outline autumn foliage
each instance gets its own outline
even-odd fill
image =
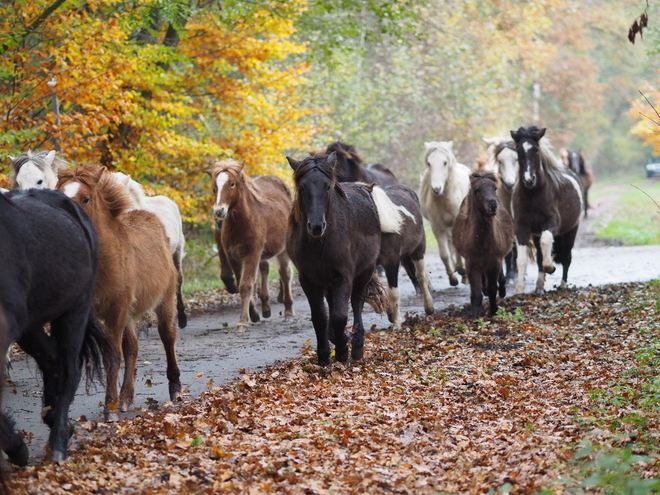
[[[52,2],[20,0],[0,5],[0,149],[4,156],[1,172],[8,172],[7,155],[31,149],[60,149],[65,158],[74,162],[95,162],[122,171],[177,200],[186,219],[200,219],[205,215],[208,192],[204,186],[209,160],[230,156],[243,160],[251,173],[278,173],[284,150],[304,146],[313,130],[304,118],[312,111],[302,107],[296,88],[304,82],[306,63],[292,61],[292,57],[305,51],[305,46],[292,40],[296,13],[304,10],[304,0],[287,3],[291,15],[273,15],[277,2],[262,2],[250,12],[234,13],[212,6],[178,14],[178,21],[163,22],[162,1],[144,0],[128,4],[109,0],[63,3],[40,23],[36,22]]]

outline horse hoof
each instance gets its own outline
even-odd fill
[[[291,311],[289,311],[285,312],[284,319],[285,322],[292,322],[294,319],[294,313],[292,309]]]
[[[260,317],[257,311],[255,310],[250,310],[249,314],[250,318],[250,320],[254,323],[256,323],[260,321]]]
[[[335,351],[335,356],[337,361],[340,362],[344,363],[348,361],[348,349],[346,346],[344,349]]]
[[[547,274],[552,274],[556,271],[556,267],[553,265],[552,265],[548,267],[545,266],[543,267],[543,271]]]
[[[324,367],[329,365],[330,363],[330,356],[320,356],[319,354],[318,359],[318,365]]]
[[[127,400],[120,400],[119,407],[119,411],[122,412],[126,412],[129,410],[131,401]]]
[[[58,463],[62,461],[66,458],[66,453],[58,450],[57,451],[53,451],[49,457],[48,455],[48,460]]]
[[[352,346],[351,354],[351,358],[355,361],[357,361],[363,359],[364,355],[364,347],[362,346]]]
[[[120,419],[118,413],[113,411],[114,412],[106,412],[104,416],[105,416],[105,422],[109,423],[118,422]]]
[[[456,286],[458,285],[458,281],[456,277],[452,276],[449,281],[451,286]]]
[[[246,332],[248,328],[247,324],[240,324],[240,322],[237,326],[237,332],[240,333]]]
[[[264,318],[270,318],[271,316],[271,311],[270,309],[262,311],[262,314]]]
[[[183,312],[181,312],[178,316],[178,324],[180,329],[182,329],[186,327],[187,325],[187,317],[185,313]]]
[[[434,308],[431,304],[431,306],[425,306],[425,311],[426,315],[430,315],[429,316],[434,314]]]

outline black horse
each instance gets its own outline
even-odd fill
[[[382,189],[396,207],[403,222],[399,233],[382,233],[381,247],[377,264],[383,267],[389,285],[389,305],[388,316],[393,325],[393,329],[401,329],[402,323],[399,308],[400,295],[398,288],[398,277],[400,264],[404,265],[413,283],[421,293],[424,299],[425,312],[430,315],[434,313],[433,303],[429,289],[424,260],[426,245],[425,234],[419,199],[415,191],[409,187],[401,184],[383,187]]]
[[[339,142],[334,142],[327,147],[325,153],[328,154],[335,152],[337,156],[336,173],[338,182],[356,182],[373,183],[382,186],[398,184],[398,181],[393,173],[388,168],[381,164],[373,164],[365,165],[354,146]]]
[[[58,191],[31,189],[0,194],[0,258],[2,262],[0,273],[0,304],[4,309],[7,326],[3,335],[0,353],[5,354],[10,344],[16,341],[22,349],[36,360],[44,380],[43,404],[44,408],[43,420],[50,428],[49,445],[51,459],[58,461],[66,457],[67,447],[72,431],[68,421],[68,412],[80,380],[82,367],[86,369],[89,377],[100,373],[101,353],[105,338],[91,311],[91,307],[98,262],[98,239],[92,221],[77,204]],[[3,413],[0,417],[0,442],[10,461],[18,465],[25,465],[28,460],[28,450],[21,436],[15,431],[12,420]],[[50,322],[50,333],[43,329]]]
[[[572,258],[572,250],[577,233],[583,205],[583,193],[578,177],[561,163],[552,153],[550,145],[543,139],[546,129],[540,129],[535,126],[510,131],[516,145],[519,163],[519,180],[513,194],[513,214],[517,247],[518,278],[515,291],[518,295],[524,292],[524,281],[527,264],[527,244],[533,238],[537,251],[537,261],[539,273],[536,285],[536,292],[543,292],[545,273],[554,273],[553,254],[554,262],[562,264],[563,270],[561,288],[567,287],[567,274]]]
[[[364,332],[362,313],[366,289],[377,282],[373,275],[380,247],[382,229],[391,230],[381,226],[376,204],[372,196],[372,186],[356,183],[338,183],[335,172],[336,152],[306,158],[299,162],[287,156],[288,161],[294,171],[296,193],[289,219],[289,229],[287,237],[287,252],[298,270],[300,284],[308,300],[317,339],[318,364],[324,366],[330,363],[329,339],[335,346],[336,359],[341,362],[348,361],[348,349],[345,331],[348,315],[348,302],[350,298],[354,318],[351,351],[352,359],[357,360],[363,358]],[[329,315],[325,305],[324,297],[328,301]],[[400,222],[395,226],[400,229]]]
[[[588,191],[594,180],[594,176],[590,166],[588,166],[581,151],[582,150],[567,150],[565,159],[564,161],[566,166],[572,170],[579,178],[584,194],[584,217],[587,217],[589,208],[588,197]]]

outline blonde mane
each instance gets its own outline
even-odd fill
[[[563,163],[561,161],[554,153],[554,148],[546,137],[544,137],[539,140],[539,144],[541,160],[541,164],[543,168],[547,173],[555,189],[558,189],[561,185],[563,181],[563,175],[567,170]]]

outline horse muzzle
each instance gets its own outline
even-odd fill
[[[307,230],[310,237],[317,238],[322,237],[325,232],[327,225],[325,220],[319,224],[317,223],[313,224],[310,222],[307,223]]]
[[[214,207],[213,210],[214,216],[218,219],[225,219],[228,213],[228,208],[225,206],[221,206],[219,207]]]
[[[434,195],[438,196],[442,195],[444,191],[444,187],[433,187],[432,185],[431,189]]]
[[[489,201],[486,205],[485,211],[487,215],[494,216],[497,214],[498,209],[498,205],[497,201],[493,200],[494,201]]]

